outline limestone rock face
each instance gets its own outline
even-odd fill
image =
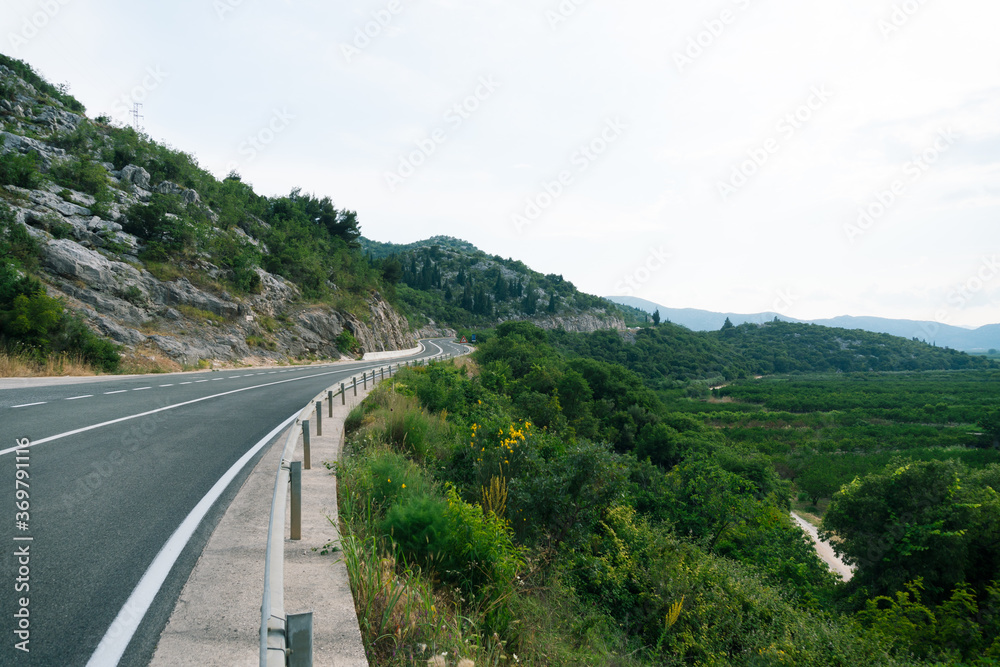
[[[51,295],[61,297],[99,333],[132,349],[159,350],[182,364],[198,364],[204,360],[228,362],[280,362],[292,357],[339,357],[347,351],[337,349],[336,340],[344,330],[350,331],[366,352],[413,348],[415,344],[405,319],[377,294],[369,294],[366,312],[355,315],[319,305],[302,306],[300,289],[281,277],[256,268],[260,285],[254,294],[233,295],[223,290],[227,271],[208,262],[206,255],[157,266],[143,264],[139,259],[144,244],[122,228],[128,209],[158,194],[178,196],[184,205],[193,206],[212,223],[218,223],[218,214],[204,205],[198,192],[170,181],[156,182],[142,165],[130,164],[117,171],[94,146],[87,150],[92,160],[106,171],[112,200],[97,202],[94,196],[43,180],[36,190],[0,185],[0,191],[16,218],[40,246],[39,274]],[[78,149],[72,154],[47,142],[92,121],[67,110],[62,102],[43,95],[6,66],[0,65],[0,81],[8,90],[0,104],[4,131],[0,131],[0,153],[37,154],[41,173],[49,173],[54,165],[77,160]],[[266,244],[238,229],[241,239],[267,253]]]
[[[126,263],[112,260],[69,239],[47,240],[43,248],[42,263],[61,292],[79,304],[101,333],[125,345],[152,344],[179,362],[192,365],[203,359],[237,362],[253,356],[278,360],[288,356],[340,357],[344,351],[337,349],[336,339],[346,328],[359,342],[364,353],[412,348],[416,345],[405,320],[376,293],[370,297],[365,320],[327,307],[314,306],[297,311],[277,332],[262,331],[262,318],[272,319],[295,308],[294,302],[300,297],[298,289],[283,279],[260,270],[262,286],[261,293],[240,302],[227,294],[217,295],[195,286],[185,277],[163,283],[148,272]],[[273,334],[274,349],[252,350],[246,340]],[[140,330],[151,327],[176,329],[168,333],[145,334]],[[197,325],[177,331],[179,327],[190,323],[193,318]]]
[[[626,331],[624,319],[616,315],[612,315],[602,311],[567,316],[550,316],[531,318],[531,322],[540,328],[548,330],[557,330],[561,329],[573,333],[589,333],[601,330],[611,329],[619,331]]]

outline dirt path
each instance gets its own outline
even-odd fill
[[[853,577],[854,569],[839,559],[830,544],[819,539],[818,532],[814,526],[794,512],[790,515],[810,537],[814,543],[817,553],[820,557],[830,568],[834,572],[838,575],[845,581],[849,581]]]

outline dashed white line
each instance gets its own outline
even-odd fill
[[[251,374],[248,374],[241,377],[251,377],[253,376],[252,372]]]
[[[204,383],[209,381],[207,380],[197,380],[199,381],[195,381],[195,383]]]
[[[153,387],[141,387],[143,388],[138,388],[131,390],[134,391],[139,391],[148,390],[152,388]]]
[[[178,383],[181,385],[188,385],[193,383],[189,381],[190,382],[184,382]]]
[[[69,401],[76,400],[93,397],[93,395],[81,395],[83,396],[79,396],[67,398],[65,400]]]
[[[104,395],[111,395],[123,393],[127,393],[128,390],[118,390],[116,391],[104,392]]]
[[[232,376],[228,378],[226,379],[237,379],[241,376]]]
[[[11,406],[13,408],[18,408],[29,407],[46,404],[47,402],[42,401],[44,402],[39,402],[19,405]]]
[[[171,387],[175,385],[173,384],[164,384],[162,385],[158,385],[162,388],[167,387]]]

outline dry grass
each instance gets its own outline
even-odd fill
[[[180,364],[166,356],[157,348],[149,346],[144,346],[133,352],[123,352],[120,365],[120,373],[131,375],[176,372],[184,370]]]
[[[93,376],[101,374],[94,367],[80,357],[66,354],[54,355],[41,362],[35,360],[28,355],[0,351],[0,377],[51,377],[74,376]]]
[[[475,377],[479,375],[480,370],[477,364],[468,356],[463,356],[452,359],[452,363],[459,369],[465,369],[469,377]]]

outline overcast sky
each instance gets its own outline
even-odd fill
[[[234,168],[262,194],[286,194],[296,185],[358,212],[365,236],[403,244],[441,234],[467,239],[489,253],[521,259],[540,272],[561,274],[585,291],[600,295],[631,294],[670,306],[741,312],[774,310],[796,318],[866,315],[934,320],[965,326],[1000,322],[1000,10],[997,0],[696,0],[380,0],[349,2],[234,0],[4,0],[0,51],[26,60],[53,82],[67,82],[93,118],[104,113],[128,123],[133,100],[143,102],[144,128],[152,137],[190,153],[220,178]]]

